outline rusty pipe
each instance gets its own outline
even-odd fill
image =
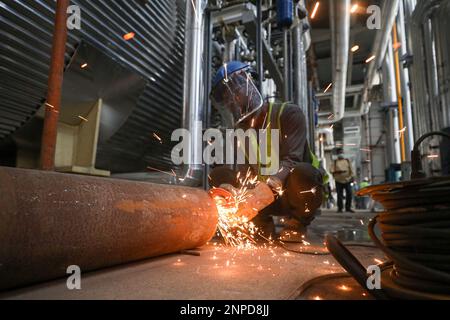
[[[42,171],[0,167],[0,290],[27,285],[66,276],[66,268],[71,265],[78,265],[83,272],[202,246],[215,234],[218,218],[217,209],[214,202],[204,190],[184,187],[56,173]]]
[[[50,67],[48,81],[48,86],[47,99],[45,105],[45,113],[40,158],[42,170],[54,170],[54,162],[57,133],[57,126],[59,117],[61,97],[61,93],[63,80],[65,50],[67,38],[67,9],[71,0],[57,0],[56,7],[54,25],[52,48]]]

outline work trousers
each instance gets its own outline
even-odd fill
[[[350,211],[352,207],[352,202],[353,194],[352,187],[350,182],[346,183],[342,183],[336,182],[336,188],[338,200],[338,210],[341,211],[343,210],[343,205],[344,189],[345,191],[345,197],[346,201],[345,206],[346,211]]]

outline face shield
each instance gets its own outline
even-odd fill
[[[244,70],[240,70],[227,76],[214,87],[210,96],[213,106],[221,112],[223,111],[231,113],[232,119],[235,126],[250,118],[253,115],[263,106],[263,100],[260,93],[249,74]]]

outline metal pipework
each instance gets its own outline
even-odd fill
[[[66,276],[66,268],[71,265],[78,265],[83,272],[202,246],[215,234],[218,218],[217,209],[214,202],[204,190],[184,187],[73,175],[50,172],[0,167],[0,248],[0,290],[26,285]]]
[[[262,86],[264,79],[263,55],[263,50],[262,17],[262,0],[256,0],[257,17],[256,18],[256,52],[257,56],[256,60],[257,64],[257,72],[259,76],[258,89],[264,98],[263,86]]]
[[[304,32],[304,26],[303,21],[301,21],[297,13],[295,20],[295,26],[293,29],[293,55],[294,59],[293,63],[294,71],[294,103],[300,107],[305,115],[307,120],[311,115],[309,114],[308,101],[308,92],[307,69],[306,54]],[[312,140],[311,139],[310,134],[310,125],[309,120],[307,123],[308,141]]]
[[[382,26],[377,32],[373,48],[373,56],[376,57],[374,61],[370,63],[365,81],[365,87],[360,110],[362,115],[367,114],[369,110],[369,89],[371,89],[379,68],[381,68],[383,61],[385,58],[388,47],[393,26],[397,16],[400,0],[391,0],[389,1],[384,1],[381,16],[383,17]]]
[[[54,170],[54,161],[56,145],[57,129],[61,99],[62,85],[63,79],[65,50],[67,38],[67,9],[71,0],[58,0],[56,4],[51,60],[48,81],[48,89],[43,131],[42,136],[42,144],[40,158],[42,170]]]
[[[332,102],[334,115],[333,119],[323,122],[323,124],[332,124],[338,122],[344,118],[347,81],[350,39],[350,0],[330,0],[330,20],[332,35],[333,76],[333,95]]]
[[[188,186],[201,186],[203,179],[202,148],[202,130],[197,127],[203,121],[204,93],[204,66],[203,62],[204,48],[205,12],[207,5],[207,0],[195,0],[191,1],[186,1],[186,18],[185,41],[185,57],[183,109],[183,128],[188,129],[191,134],[191,139],[189,145],[188,156],[188,163],[186,164],[182,174],[181,184]]]

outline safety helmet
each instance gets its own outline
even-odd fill
[[[236,126],[256,113],[263,105],[263,99],[252,78],[249,65],[238,61],[232,61],[223,65],[218,71],[213,80],[213,87],[210,96],[213,106],[221,112],[227,112],[231,114],[233,123]]]

